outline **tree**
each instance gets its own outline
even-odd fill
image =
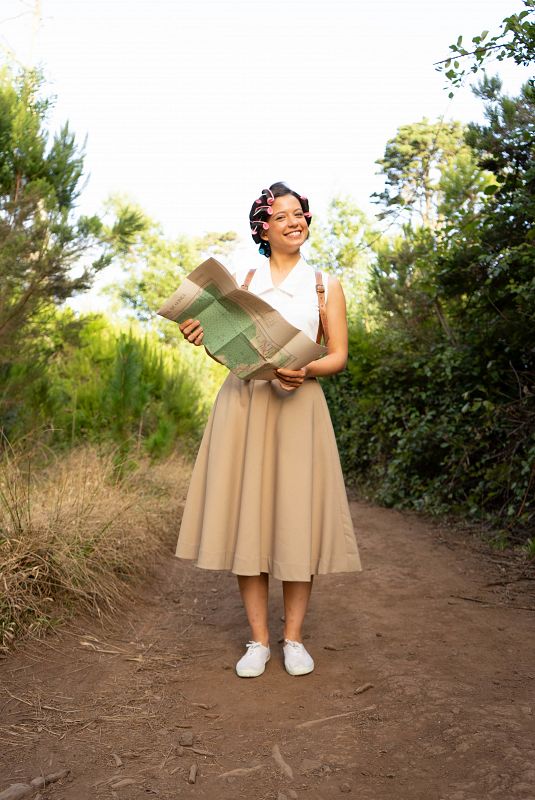
[[[439,166],[432,206],[440,210],[437,225],[426,226],[419,211],[394,236],[379,242],[371,282],[377,309],[375,324],[366,336],[353,326],[348,372],[334,379],[328,397],[340,432],[340,447],[346,474],[386,504],[444,513],[450,511],[490,521],[503,543],[533,536],[535,511],[535,355],[532,332],[535,328],[534,234],[535,208],[535,89],[528,83],[517,98],[503,96],[499,80],[486,78],[475,90],[485,104],[485,123],[468,125],[465,145],[480,175],[477,182],[458,169],[459,159]],[[454,197],[467,199],[459,204]]]
[[[505,17],[498,33],[490,37],[488,29],[472,38],[472,44],[467,47],[463,46],[463,36],[459,36],[457,42],[449,47],[453,55],[436,63],[437,71],[443,71],[450,85],[455,88],[460,87],[469,73],[475,74],[493,58],[499,61],[511,59],[518,65],[528,66],[535,59],[535,22],[533,18],[535,6],[535,0],[523,0],[524,10]],[[454,92],[450,91],[449,96],[453,97]]]
[[[401,126],[394,137],[387,142],[383,158],[376,161],[385,180],[385,189],[381,192],[371,196],[382,208],[378,218],[393,218],[401,223],[406,222],[432,229],[440,227],[451,211],[472,205],[479,192],[484,189],[489,179],[477,165],[473,152],[465,141],[465,130],[459,122],[431,122],[425,118],[419,122]]]
[[[377,256],[372,268],[370,287],[378,306],[389,319],[405,329],[406,334],[429,342],[434,336],[444,336],[452,342],[455,337],[436,277],[439,255],[452,239],[456,245],[469,241],[472,221],[488,200],[488,190],[495,191],[496,180],[491,171],[483,169],[476,152],[466,141],[466,130],[459,122],[433,123],[425,120],[402,126],[387,143],[384,157],[377,161],[385,178],[385,189],[373,196],[383,209],[379,216],[397,224],[398,233],[380,238],[375,245]]]
[[[29,323],[48,305],[61,303],[74,294],[88,289],[95,275],[112,261],[119,252],[126,252],[143,223],[138,214],[126,205],[109,224],[97,216],[76,216],[76,204],[83,186],[84,153],[67,123],[52,137],[45,126],[52,100],[41,97],[43,79],[37,72],[25,71],[15,75],[4,69],[0,74],[0,350],[4,354],[0,362],[9,361],[15,345],[20,351]],[[79,268],[78,275],[73,272],[74,266]]]
[[[370,244],[377,236],[363,212],[350,198],[336,197],[329,203],[326,222],[315,220],[311,230],[309,263],[318,269],[330,271],[342,280],[351,311],[354,304],[359,314],[366,314],[367,287],[371,257]]]
[[[141,209],[137,207],[136,212],[143,220],[143,227],[132,246],[120,256],[119,261],[127,277],[119,283],[111,287],[109,291],[131,315],[144,322],[150,322],[158,328],[165,339],[174,339],[178,334],[178,326],[171,326],[167,320],[161,326],[155,314],[160,305],[178,286],[185,276],[209,256],[224,256],[230,254],[238,239],[237,234],[231,231],[224,233],[209,232],[203,236],[193,237],[183,235],[173,239],[166,238],[159,224],[147,217]],[[122,214],[123,202],[120,198],[114,198],[111,202],[111,208],[118,214]]]

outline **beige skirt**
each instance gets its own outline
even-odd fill
[[[283,390],[277,381],[243,381],[229,373],[217,397],[206,427],[193,471],[183,515],[176,553],[178,557],[196,560],[196,567],[230,571],[242,575],[255,575],[266,572],[281,580],[309,581],[311,575],[362,570],[351,518],[332,424],[322,388],[315,379],[306,380],[301,387],[290,393]]]

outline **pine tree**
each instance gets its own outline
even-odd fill
[[[51,137],[46,124],[51,101],[42,97],[43,79],[36,71],[25,71],[15,75],[4,69],[0,74],[0,354],[0,366],[4,367],[29,339],[28,325],[43,308],[60,303],[74,294],[88,289],[99,270],[108,265],[116,254],[128,247],[142,223],[140,216],[126,206],[110,227],[99,216],[76,216],[76,204],[83,186],[84,145],[80,146],[67,123]],[[75,274],[71,269],[75,266],[80,267]]]

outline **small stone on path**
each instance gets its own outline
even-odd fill
[[[185,730],[180,733],[179,738],[179,744],[184,747],[192,747],[194,739],[193,735],[193,731],[189,730]]]

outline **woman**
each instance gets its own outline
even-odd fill
[[[236,276],[239,284],[260,296],[294,325],[315,339],[319,324],[318,299],[324,289],[328,333],[328,354],[298,370],[278,369],[276,381],[243,381],[229,373],[217,397],[200,446],[186,502],[177,547],[178,557],[196,559],[200,568],[232,570],[236,575],[252,635],[235,670],[240,677],[255,677],[262,674],[270,657],[268,622],[268,583],[270,574],[283,581],[284,615],[284,664],[290,676],[311,673],[315,664],[302,643],[302,628],[315,574],[362,570],[348,506],[333,429],[323,392],[316,378],[342,372],[347,362],[347,326],[344,294],[337,278],[322,273],[319,287],[314,270],[301,258],[300,249],[308,237],[311,218],[307,200],[282,183],[275,183],[254,202],[249,215],[252,236],[266,260],[258,269]],[[189,319],[179,326],[186,340],[198,346],[203,344],[203,330],[198,320]]]

